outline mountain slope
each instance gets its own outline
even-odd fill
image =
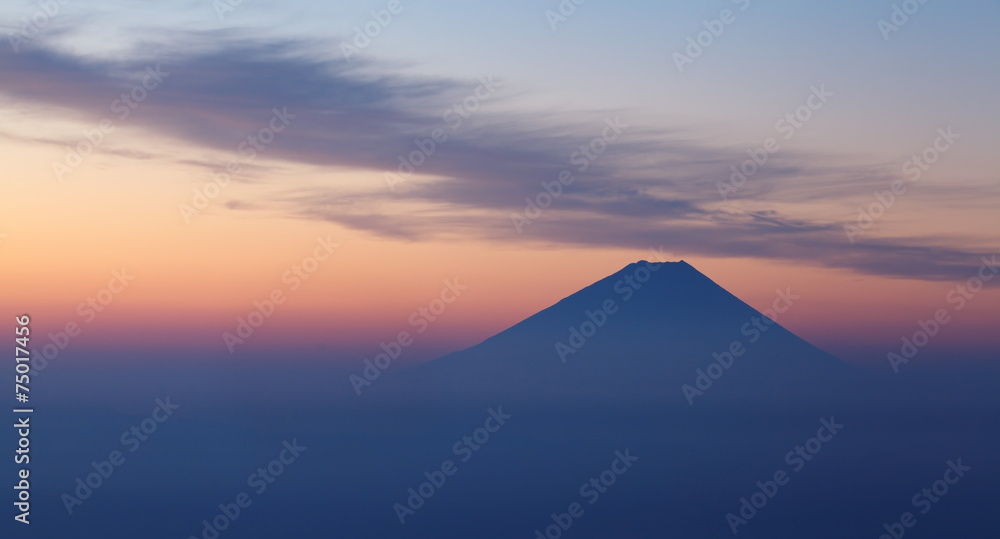
[[[432,390],[437,394],[494,394],[542,397],[588,396],[614,399],[635,398],[695,403],[707,398],[766,398],[816,396],[836,391],[851,378],[851,368],[802,340],[725,290],[685,262],[655,263],[642,261],[629,265],[477,345],[413,369],[400,376],[402,384],[418,391]],[[789,291],[779,291],[775,304],[778,309],[785,310],[798,299]]]

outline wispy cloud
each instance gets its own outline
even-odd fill
[[[728,178],[730,165],[742,159],[743,149],[699,142],[698,133],[630,118],[628,111],[594,111],[576,114],[524,111],[502,95],[473,115],[418,168],[419,179],[390,192],[382,182],[365,191],[329,184],[301,187],[281,186],[277,199],[228,201],[228,209],[278,208],[299,217],[332,221],[357,229],[413,240],[456,233],[499,241],[641,247],[663,245],[674,252],[716,256],[762,257],[851,269],[870,274],[932,279],[961,279],[979,266],[977,253],[922,238],[866,241],[863,245],[849,245],[838,223],[779,214],[770,205],[829,203],[854,197],[894,177],[886,167],[853,163],[842,156],[781,152],[738,193],[747,209],[737,211],[720,203],[717,182]],[[110,104],[135,84],[147,65],[158,65],[171,76],[129,121],[133,126],[204,149],[230,151],[281,107],[296,115],[295,125],[268,147],[268,158],[312,165],[390,171],[398,166],[398,156],[414,150],[414,140],[427,137],[444,123],[443,114],[475,88],[478,73],[466,80],[403,76],[390,66],[367,60],[344,61],[327,42],[255,39],[238,30],[160,34],[125,57],[83,58],[38,43],[17,53],[0,48],[0,94],[15,101],[50,107],[88,122],[111,115]],[[519,235],[511,224],[511,214],[520,211],[566,168],[575,175],[572,183],[562,187],[559,197]],[[617,117],[632,126],[583,172],[571,162],[573,153],[599,135],[607,117]],[[131,155],[149,155],[138,145]]]

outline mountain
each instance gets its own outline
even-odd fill
[[[629,265],[473,347],[449,355],[402,374],[402,385],[420,390],[433,386],[435,394],[459,395],[502,395],[545,398],[643,399],[689,405],[732,399],[755,398],[816,398],[839,389],[853,376],[851,367],[811,345],[726,291],[686,262],[638,262]],[[786,288],[775,293],[773,318],[793,308],[800,298]]]

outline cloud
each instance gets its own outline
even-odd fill
[[[780,214],[775,208],[790,205],[833,204],[885,184],[895,176],[884,167],[853,164],[841,156],[780,152],[737,193],[750,209],[735,211],[722,205],[716,182],[730,178],[730,166],[745,160],[744,149],[697,142],[699,134],[668,127],[649,127],[640,114],[627,111],[535,112],[519,109],[498,78],[493,83],[502,89],[479,101],[471,115],[445,113],[482,92],[483,78],[464,80],[396,75],[391,66],[368,61],[345,62],[331,44],[290,40],[263,40],[232,30],[209,32],[161,32],[128,54],[109,58],[82,57],[38,43],[19,53],[0,48],[0,95],[92,122],[111,115],[111,103],[130,90],[150,65],[169,73],[168,80],[127,119],[129,125],[200,148],[232,153],[247,136],[268,125],[274,109],[287,109],[294,123],[267,147],[267,158],[324,167],[343,167],[383,172],[396,170],[400,159],[438,129],[448,136],[394,192],[382,182],[365,191],[345,191],[341,185],[282,186],[278,198],[228,202],[232,211],[277,207],[297,217],[327,220],[372,233],[415,240],[454,233],[502,241],[645,248],[662,245],[675,252],[713,256],[760,257],[850,269],[871,274],[930,279],[964,279],[978,267],[978,253],[940,245],[928,239],[871,240],[849,245],[840,224]],[[510,218],[555,182],[564,169],[572,170],[574,181],[561,187],[550,208],[518,234]],[[584,171],[573,154],[607,132],[609,119],[628,126]],[[148,155],[140,145],[132,155]]]

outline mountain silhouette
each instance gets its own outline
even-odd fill
[[[686,262],[654,262],[640,261],[592,284],[473,347],[446,356],[403,373],[401,383],[410,388],[433,387],[436,394],[494,395],[555,398],[642,399],[689,405],[732,399],[818,398],[838,390],[855,373],[846,364],[811,345],[725,290]],[[773,317],[794,309],[799,298],[789,289],[775,292]]]

